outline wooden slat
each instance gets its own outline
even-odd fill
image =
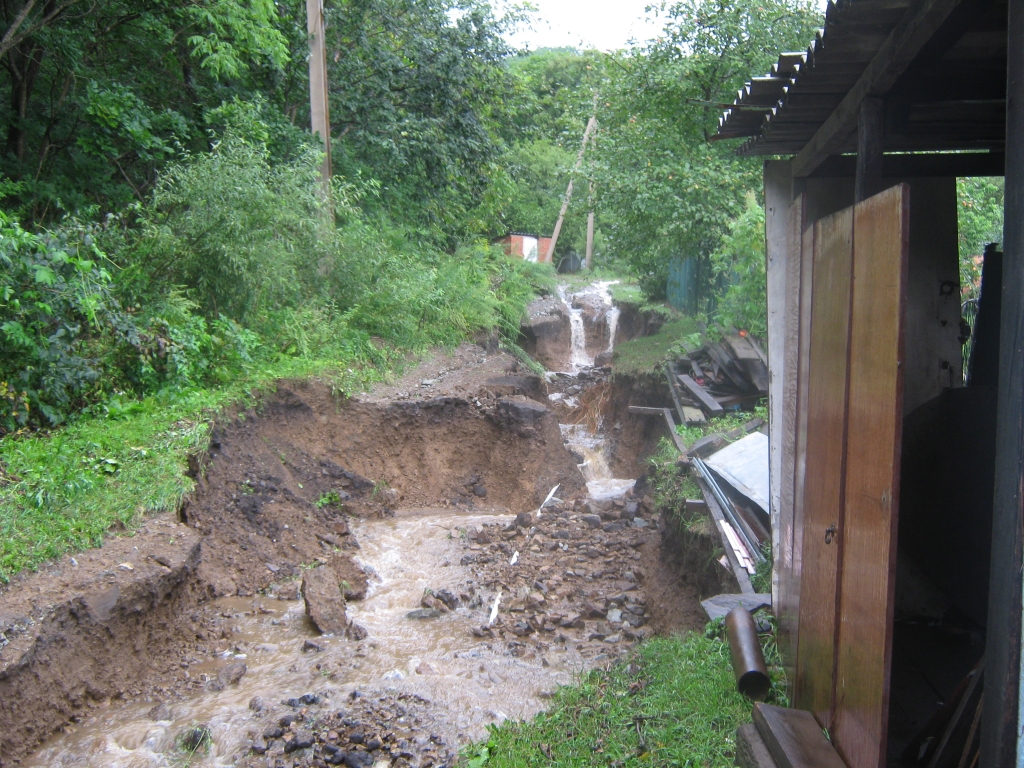
[[[832,711],[838,591],[839,545],[835,538],[826,544],[826,529],[841,530],[844,474],[850,304],[853,246],[853,208],[848,208],[816,223],[810,353],[806,474],[802,489],[804,517],[803,582],[814,587],[802,593],[800,607],[800,641],[793,701],[797,707],[811,711],[824,726],[830,722]]]
[[[806,211],[806,197],[802,194],[788,208],[788,251],[785,267],[786,294],[783,309],[781,351],[783,366],[779,406],[772,414],[772,418],[779,418],[780,470],[778,477],[779,493],[779,551],[774,554],[776,566],[779,570],[779,597],[776,608],[779,623],[780,647],[789,682],[795,680],[795,666],[797,655],[800,588],[799,560],[795,542],[794,491],[798,379],[799,367],[799,320],[802,241]]]
[[[911,63],[917,54],[957,5],[960,0],[924,0],[899,23],[880,47],[855,84],[807,145],[794,159],[794,175],[807,176],[830,155],[835,154],[856,126],[862,100],[870,95],[886,93]]]
[[[781,534],[781,500],[780,485],[785,414],[783,393],[785,360],[786,316],[789,299],[787,295],[786,270],[789,253],[788,214],[792,196],[792,181],[788,161],[768,161],[764,166],[764,185],[766,226],[767,336],[768,354],[765,360],[769,373],[769,464],[772,541],[774,559],[772,591],[774,603],[778,604],[784,562]]]
[[[1024,0],[1010,0],[1008,15],[1008,95],[1003,280],[1000,362],[993,518],[993,543],[987,640],[981,766],[1013,765],[1019,737],[1018,700],[1021,653],[1021,611],[1022,521],[1024,514],[1021,479],[1024,474],[1024,365],[1024,189]]]
[[[721,413],[724,411],[721,405],[688,375],[684,374],[678,376],[678,379],[702,405],[710,414]]]
[[[759,702],[754,705],[753,715],[754,723],[778,768],[845,768],[843,762],[812,716],[804,711],[768,705]]]
[[[877,768],[885,763],[894,598],[903,384],[903,335],[909,236],[909,186],[898,185],[854,206],[854,243],[845,511],[841,538],[840,615],[833,738],[838,749],[850,768]]]

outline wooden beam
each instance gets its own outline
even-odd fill
[[[712,414],[721,414],[724,410],[720,403],[694,381],[690,376],[684,374],[678,376],[678,380],[683,384],[708,412]]]
[[[307,22],[310,49],[309,64],[310,97],[311,113],[311,130],[314,135],[318,135],[324,144],[325,155],[321,168],[321,181],[329,188],[332,170],[331,157],[331,140],[325,39],[324,32],[323,0],[306,0]]]
[[[992,552],[986,649],[986,664],[980,766],[1007,766],[1017,764],[1020,714],[1018,688],[1020,674],[1022,591],[1022,518],[1024,514],[1021,480],[1024,475],[1024,286],[1024,0],[1009,0],[1005,201],[1003,249],[1003,278],[992,539]]]
[[[855,183],[855,202],[861,202],[876,193],[882,190],[883,180],[883,152],[885,121],[885,104],[883,99],[876,97],[869,97],[862,100],[858,121],[858,147]]]
[[[882,159],[883,178],[961,177],[1004,176],[1005,154],[1001,152],[972,152],[968,153],[932,153],[884,155]],[[812,174],[811,178],[847,178],[856,176],[857,157],[853,155],[831,156]]]
[[[859,78],[836,109],[793,160],[794,175],[798,177],[808,176],[829,156],[837,153],[857,125],[861,104],[866,97],[884,95],[910,65],[916,56],[961,0],[925,0],[914,9],[907,12],[879,49]]]
[[[571,201],[574,185],[574,181],[571,177],[562,205],[548,248],[545,260],[548,263],[553,263],[553,257],[564,219]],[[572,173],[574,177],[579,170],[583,161],[588,141],[597,125],[596,117],[591,117],[586,127],[579,152]]]

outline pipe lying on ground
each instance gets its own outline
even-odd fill
[[[736,678],[737,691],[755,701],[762,701],[767,695],[771,686],[763,653],[753,617],[743,606],[738,605],[727,614],[725,620],[732,664]]]

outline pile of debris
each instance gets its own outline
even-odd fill
[[[670,386],[677,409],[681,411],[686,423],[703,423],[706,417],[720,414],[727,410],[749,408],[768,393],[767,358],[761,346],[755,338],[743,331],[724,335],[720,342],[706,342],[701,348],[688,348],[685,356],[667,364],[666,369]]]

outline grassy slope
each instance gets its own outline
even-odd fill
[[[628,374],[650,372],[661,366],[673,353],[673,348],[678,346],[683,339],[697,331],[695,321],[690,317],[675,315],[672,319],[666,322],[656,334],[646,337],[635,339],[618,345],[614,354],[615,373]]]
[[[209,427],[218,410],[232,403],[252,403],[257,392],[281,378],[317,375],[331,380],[340,391],[353,391],[385,373],[368,367],[360,370],[338,369],[338,361],[312,361],[295,359],[254,370],[219,389],[198,389],[178,393],[171,398],[149,397],[118,412],[85,417],[58,431],[0,439],[0,580],[62,554],[100,545],[111,527],[133,529],[146,514],[176,508],[193,483],[186,475],[188,454],[205,447]]]
[[[578,684],[560,689],[551,708],[525,723],[509,721],[492,729],[488,744],[475,747],[467,757],[470,767],[507,768],[526,766],[698,766],[705,768],[732,766],[736,727],[749,720],[751,704],[736,692],[727,643],[717,637],[693,634],[683,638],[655,638],[639,646],[632,659],[604,671],[592,671]],[[785,690],[778,665],[771,665],[775,690]],[[775,656],[773,645],[768,646],[769,659]]]

